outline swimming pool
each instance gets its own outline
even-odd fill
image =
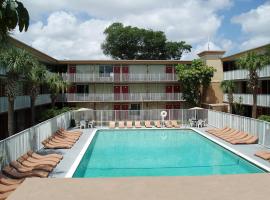
[[[147,130],[143,129],[139,130],[98,130],[95,135],[72,177],[116,177],[139,176],[198,176],[203,175],[226,174],[264,173],[264,171],[247,161],[218,145],[192,130]]]

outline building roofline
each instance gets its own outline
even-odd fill
[[[217,50],[215,51],[203,51],[197,54],[200,58],[201,57],[207,55],[222,55],[226,52],[224,51]]]
[[[181,64],[190,64],[191,62],[192,61],[174,60],[59,60],[58,63],[61,64],[82,64]]]
[[[43,62],[57,64],[58,62],[58,60],[38,50],[19,40],[12,37],[9,37],[9,41],[14,45],[19,48],[20,48],[24,49],[28,51],[38,58],[39,60]]]
[[[254,51],[262,50],[267,47],[270,46],[270,43],[269,43],[267,44],[266,44],[262,46],[257,47],[246,50],[238,53],[227,56],[222,58],[222,61],[226,61],[233,60],[249,52]]]

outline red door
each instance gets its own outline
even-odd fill
[[[123,100],[128,100],[129,98],[128,97],[129,93],[128,95],[129,91],[129,87],[126,85],[124,86],[122,86],[122,90]]]
[[[180,100],[179,97],[180,90],[180,86],[179,85],[175,85],[173,86],[174,94],[174,100]]]
[[[166,99],[164,100],[171,100],[172,99],[172,95],[173,89],[172,91],[173,87],[171,86],[166,86],[166,92],[165,90],[166,94]]]
[[[166,93],[172,93],[172,88],[174,87],[170,86],[166,86]]]
[[[128,104],[124,104],[120,107],[122,107],[122,114],[121,119],[122,119],[125,120],[123,119],[128,120],[128,108],[129,108]]]
[[[115,66],[113,67],[114,77],[115,82],[116,81],[120,81],[120,66]]]
[[[114,104],[115,116],[115,121],[120,120],[120,112],[121,106],[118,104]]]
[[[71,74],[76,73],[76,66],[74,65],[70,65],[69,68],[69,73],[73,73]]]
[[[172,76],[173,71],[173,67],[171,65],[167,65],[166,68],[165,73],[166,71],[166,79],[168,80],[172,80],[172,78],[173,74]]]
[[[120,100],[120,93],[121,87],[119,86],[114,86],[114,99],[116,100]]]
[[[68,92],[71,93],[75,93],[76,91],[76,86],[70,86]]]
[[[125,81],[129,80],[129,67],[127,66],[122,66],[122,76],[124,81],[125,79]]]

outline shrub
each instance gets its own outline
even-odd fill
[[[46,110],[41,113],[40,121],[44,121],[54,117],[61,114],[69,111],[73,109],[69,107],[64,107],[60,109],[56,108],[58,107],[54,107],[50,109],[48,109]]]
[[[260,115],[258,119],[261,120],[265,121],[270,122],[270,116],[266,115],[261,115],[261,117]]]

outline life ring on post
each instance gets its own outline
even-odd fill
[[[162,111],[160,115],[161,115],[162,118],[165,118],[167,116],[167,112],[166,111]]]

